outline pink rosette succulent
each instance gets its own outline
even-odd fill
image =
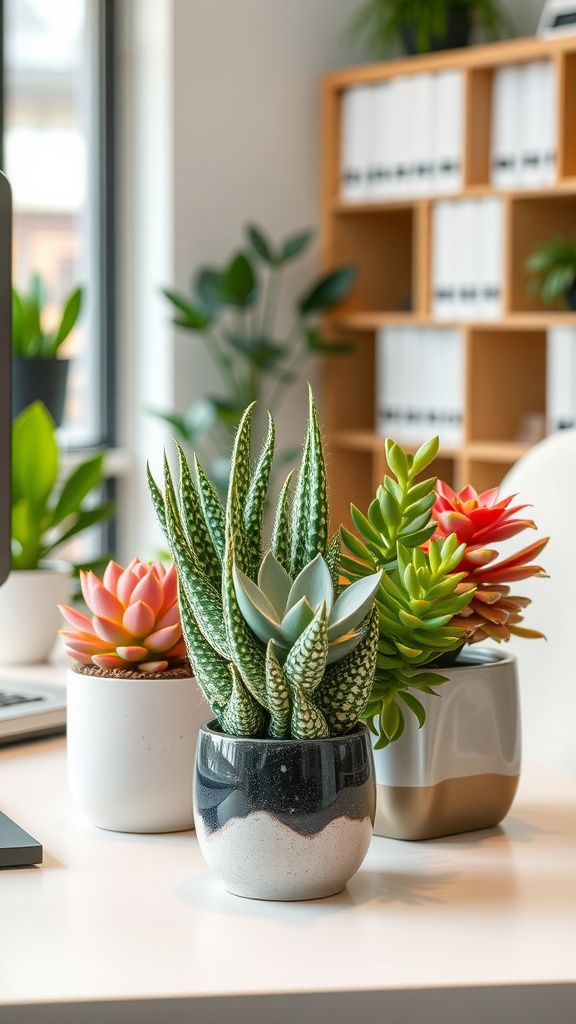
[[[135,557],[126,568],[110,560],[101,580],[93,571],[80,572],[82,594],[91,616],[69,606],[58,606],[71,629],[60,630],[68,654],[76,662],[86,665],[92,664],[103,670],[130,669],[145,673],[161,672],[186,660],[186,648],[183,640],[177,595],[177,577],[173,564],[167,571],[160,562],[142,563]]]

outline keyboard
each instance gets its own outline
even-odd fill
[[[0,681],[0,744],[15,742],[64,732],[66,724],[66,691],[64,686],[60,686],[28,682],[19,679],[12,682],[3,677]]]

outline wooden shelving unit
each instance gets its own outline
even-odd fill
[[[546,333],[551,324],[576,324],[576,314],[546,310],[526,292],[525,258],[534,245],[556,231],[576,231],[576,36],[553,40],[525,39],[420,56],[331,73],[324,77],[322,99],[322,194],[321,233],[325,266],[352,261],[359,266],[356,286],[345,306],[327,322],[327,329],[354,338],[356,351],[347,358],[333,357],[324,361],[323,406],[333,521],[349,523],[349,501],[366,508],[385,470],[383,440],[375,431],[375,333],[383,326],[435,324],[431,311],[432,213],[435,197],[385,202],[347,203],[339,196],[341,99],[344,90],[351,85],[373,83],[395,76],[456,67],[465,73],[464,159],[463,188],[449,197],[500,195],[505,209],[505,268],[503,316],[497,321],[459,323],[465,347],[465,393],[463,443],[459,448],[443,449],[434,471],[457,487],[469,482],[480,489],[496,485],[530,444],[522,436],[522,424],[527,416],[546,413]],[[548,58],[556,64],[558,88],[558,141],[555,185],[512,191],[494,189],[489,180],[493,70],[507,64],[520,64]]]

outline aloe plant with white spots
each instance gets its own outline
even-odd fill
[[[378,615],[373,603],[382,573],[367,573],[351,586],[340,586],[340,535],[329,538],[329,515],[324,455],[313,396],[310,390],[308,424],[297,480],[290,473],[278,499],[269,549],[263,543],[263,519],[275,447],[275,426],[270,416],[267,438],[254,468],[251,459],[251,424],[253,405],[245,411],[235,438],[227,500],[225,508],[198,462],[193,473],[180,446],[178,488],[165,459],[164,489],[160,489],[149,472],[150,491],[176,567],[184,637],[197,681],[225,733],[242,736],[285,738],[313,738],[345,734],[361,719],[372,690],[377,655]]]

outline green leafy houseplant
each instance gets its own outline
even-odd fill
[[[571,239],[558,233],[535,248],[525,262],[526,272],[532,276],[528,286],[528,293],[539,295],[545,306],[556,304],[564,308],[576,309],[576,235]]]
[[[83,299],[83,288],[76,288],[66,298],[57,323],[53,329],[47,331],[45,322],[46,316],[47,294],[46,286],[40,275],[34,274],[32,278],[27,292],[12,289],[12,344],[14,354],[25,359],[39,358],[46,359],[55,359],[61,346],[68,337],[76,324],[81,310]]]
[[[13,404],[14,413],[18,414],[38,399],[44,403],[57,426],[61,424],[65,405],[69,360],[62,357],[62,347],[76,325],[83,304],[83,289],[77,288],[68,295],[56,316],[56,323],[49,328],[50,311],[45,283],[39,275],[33,275],[27,292],[12,289]]]
[[[365,717],[378,723],[379,747],[401,737],[405,722],[402,708],[415,713],[421,726],[426,718],[422,704],[412,692],[436,693],[433,687],[445,681],[441,669],[454,665],[463,646],[487,639],[502,643],[513,635],[537,639],[543,634],[520,626],[523,610],[530,600],[510,593],[510,583],[545,574],[541,567],[530,562],[543,550],[548,538],[533,543],[500,562],[494,545],[536,525],[532,521],[516,516],[525,506],[513,506],[511,497],[499,499],[497,487],[479,495],[470,485],[456,493],[448,485],[432,477],[418,481],[417,476],[428,467],[438,452],[438,438],[434,438],[412,455],[390,440],[386,440],[386,458],[394,477],[386,476],[365,516],[354,504],[350,512],[359,537],[342,527],[342,538],[352,557],[343,555],[343,574],[352,581],[378,569],[384,571],[376,599],[380,629],[375,683]]]
[[[446,48],[451,45],[466,45],[473,24],[478,24],[489,39],[497,38],[510,31],[512,27],[510,20],[497,0],[368,0],[354,15],[348,30],[348,36],[364,39],[370,50],[376,57],[384,58],[400,40],[409,52],[426,52],[430,50]],[[456,35],[453,43],[449,37],[451,29]]]
[[[196,448],[209,438],[217,456],[208,464],[209,475],[224,496],[228,480],[231,443],[245,408],[252,403],[275,412],[308,356],[343,353],[351,348],[345,341],[323,341],[316,322],[318,314],[328,312],[347,297],[355,276],[353,265],[341,266],[315,279],[297,299],[291,324],[285,332],[280,330],[278,314],[285,275],[295,261],[306,253],[312,241],[312,233],[307,230],[294,234],[275,246],[261,228],[250,224],[246,230],[246,245],[231,256],[222,267],[201,266],[194,275],[191,296],[165,288],[164,294],[172,306],[176,325],[199,336],[218,372],[223,388],[222,396],[207,396],[192,403],[183,414],[156,410],[156,414],[170,423],[181,442]]]
[[[342,589],[339,582],[340,536],[328,537],[328,505],[324,457],[313,397],[310,391],[308,427],[295,488],[289,473],[278,499],[270,547],[266,553],[262,537],[262,522],[275,446],[275,423],[270,415],[268,433],[255,468],[251,464],[251,422],[255,406],[249,406],[242,419],[235,440],[227,502],[225,509],[198,462],[195,481],[181,447],[179,451],[179,500],[167,463],[163,493],[149,474],[151,494],[178,573],[183,632],[197,681],[225,733],[236,736],[306,739],[347,734],[361,718],[371,690],[375,666],[378,623],[372,600],[380,582],[380,572],[370,573],[353,585]]]
[[[91,493],[103,482],[103,453],[96,455],[82,462],[62,481],[60,477],[60,456],[53,420],[41,402],[35,402],[14,419],[12,440],[12,570],[38,569],[47,557],[69,540],[111,514],[113,506],[111,502],[90,504]]]

